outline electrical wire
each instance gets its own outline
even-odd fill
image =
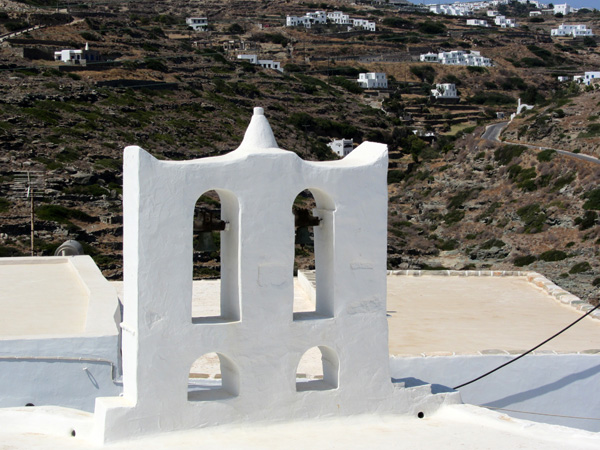
[[[564,332],[589,315],[594,311],[600,307],[600,303],[585,314],[563,329],[541,343],[536,346],[513,359],[480,376],[472,380],[455,387],[452,389],[456,390],[473,383],[495,372],[508,365],[513,363],[537,349]]]
[[[583,417],[566,415],[553,414],[534,412],[522,411],[495,407],[483,405],[478,405],[481,407],[492,410],[505,411],[509,412],[543,416],[556,417],[574,419],[587,420],[591,420],[600,421],[600,418]]]

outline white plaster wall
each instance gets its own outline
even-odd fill
[[[460,388],[461,397],[465,403],[550,415],[523,414],[509,411],[502,411],[509,415],[528,420],[574,427],[596,432],[600,431],[600,421],[550,416],[554,415],[593,418],[600,418],[600,355],[580,354],[529,355],[510,365],[470,385]],[[408,384],[423,382],[452,388],[469,381],[497,367],[519,355],[473,355],[471,356],[417,357],[392,357],[390,361],[392,376],[397,379],[408,379]]]
[[[72,268],[76,283],[80,283],[87,295],[87,308],[84,332],[71,335],[40,335],[0,337],[0,407],[23,406],[29,403],[36,405],[59,405],[93,412],[95,398],[108,395],[119,395],[122,387],[113,381],[120,376],[120,335],[118,325],[121,318],[117,294],[88,255],[69,257],[19,258],[2,258],[1,265],[52,264],[67,264]],[[45,289],[60,289],[55,286],[46,286]]]

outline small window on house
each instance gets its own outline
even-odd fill
[[[334,350],[326,346],[313,347],[306,351],[300,360],[296,372],[296,389],[298,392],[316,390],[327,390],[336,389],[339,384],[339,360]]]
[[[327,317],[333,317],[333,285],[334,281],[333,264],[333,203],[328,195],[318,190],[304,190],[296,197],[292,209],[294,221],[294,297],[293,304],[294,320],[302,320]]]
[[[199,358],[192,364],[189,375],[188,384],[188,401],[202,401],[221,400],[234,397],[239,394],[239,372],[232,360],[221,354],[215,353],[208,353]]]
[[[239,251],[238,236],[239,223],[238,216],[239,206],[236,198],[231,192],[211,190],[201,195],[195,204],[193,224],[193,297],[191,309],[192,321],[198,323],[240,321],[240,315],[238,281],[238,255]]]

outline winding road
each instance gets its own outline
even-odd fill
[[[600,164],[600,159],[592,156],[573,152],[535,145],[520,143],[516,143],[514,144],[522,145],[529,148],[540,150],[553,150],[560,154],[596,164]],[[486,140],[497,143],[500,142],[499,136],[503,129],[508,125],[509,121],[495,123],[487,126],[481,137]]]

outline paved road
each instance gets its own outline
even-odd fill
[[[540,150],[545,150],[547,149],[556,151],[557,153],[596,164],[600,164],[600,160],[598,158],[588,155],[577,153],[536,145],[520,143],[516,143],[530,148]],[[486,127],[486,129],[482,136],[483,139],[494,142],[501,142],[499,136],[503,129],[508,125],[509,121],[505,121],[492,124]]]

